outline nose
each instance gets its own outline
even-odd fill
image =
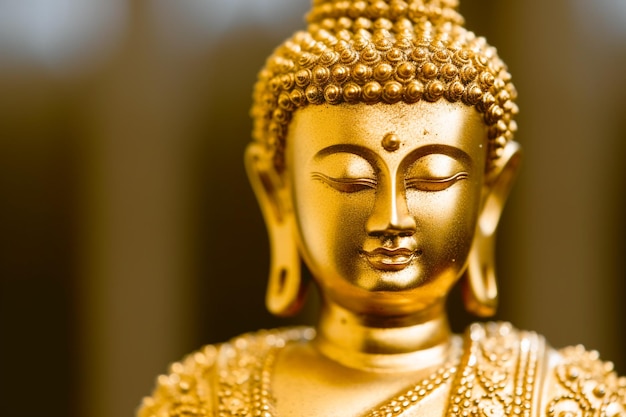
[[[409,211],[407,205],[406,193],[404,189],[398,190],[397,180],[393,179],[386,184],[379,184],[373,211],[366,224],[367,233],[371,236],[410,236],[414,234],[416,230],[416,223]]]

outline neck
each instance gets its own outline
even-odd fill
[[[442,305],[438,305],[426,312],[415,315],[396,317],[382,317],[357,314],[332,303],[325,303],[322,307],[314,345],[323,355],[348,367],[365,370],[385,372],[419,370],[444,363],[450,347],[451,335],[447,319]]]

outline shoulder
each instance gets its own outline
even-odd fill
[[[585,350],[582,346],[570,347],[559,350],[552,349],[539,334],[518,330],[508,323],[473,324],[465,334],[465,352],[461,364],[456,390],[458,398],[451,399],[459,405],[457,411],[490,411],[498,410],[504,415],[581,416],[600,415],[607,416],[626,415],[626,378],[621,378],[614,372],[612,363],[600,360],[598,352]],[[462,394],[475,401],[462,402]]]
[[[265,391],[263,374],[270,368],[277,351],[287,343],[293,341],[310,339],[314,333],[312,329],[304,327],[297,328],[267,330],[241,335],[225,343],[217,345],[208,345],[197,351],[188,355],[182,361],[171,364],[168,374],[159,376],[156,381],[156,386],[151,396],[144,398],[137,413],[137,417],[200,417],[216,415],[222,410],[235,415],[244,415],[250,412],[249,408],[253,405],[251,399],[254,393]]]
[[[580,345],[565,348],[557,351],[552,351],[546,367],[548,371],[544,385],[544,406],[545,414],[549,416],[572,415],[600,415],[607,416],[626,415],[626,378],[618,376],[613,369],[613,364],[601,360],[597,351],[587,351]]]
[[[217,357],[222,345],[208,345],[203,348],[170,365],[168,374],[160,375],[156,381],[156,386],[151,396],[144,398],[137,413],[137,417],[162,417],[189,416],[211,416],[212,406],[209,395],[206,394],[211,391],[212,375],[214,371]]]

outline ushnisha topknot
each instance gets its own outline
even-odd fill
[[[299,31],[275,50],[259,74],[254,93],[254,102],[251,112],[254,123],[253,138],[267,146],[273,153],[275,167],[280,173],[285,169],[284,150],[288,126],[294,110],[308,105],[350,103],[387,103],[447,100],[473,106],[481,113],[488,128],[488,170],[502,153],[507,142],[511,140],[516,129],[514,118],[519,109],[515,103],[516,92],[505,64],[500,60],[495,49],[463,27],[464,20],[457,10],[458,0],[313,0],[313,7],[307,17],[308,31]]]

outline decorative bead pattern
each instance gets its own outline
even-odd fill
[[[414,415],[417,405],[438,390],[449,389],[447,416],[470,417],[545,415],[549,417],[626,417],[626,378],[616,376],[611,362],[602,362],[596,351],[585,351],[582,346],[570,347],[548,354],[543,338],[534,333],[515,330],[509,323],[473,324],[465,335],[462,348],[456,337],[446,364],[423,380],[404,389],[388,401],[365,414],[368,417]],[[138,417],[180,417],[241,416],[271,417],[276,415],[272,386],[274,363],[278,352],[288,343],[309,341],[314,337],[312,328],[292,328],[260,332],[241,336],[221,345],[208,346],[170,366],[170,374],[158,377],[157,386],[152,396],[144,398]]]
[[[613,369],[613,363],[600,361],[598,351],[586,351],[581,345],[563,349],[559,352],[564,359],[554,370],[557,380],[563,390],[548,403],[545,414],[550,417],[575,416],[584,417],[599,416],[603,417],[626,416],[626,378],[617,376]]]
[[[462,26],[464,18],[456,11],[458,0],[315,0],[308,16],[308,30],[299,32],[275,50],[260,73],[255,88],[252,114],[254,121],[254,139],[266,144],[273,151],[275,167],[281,172],[284,168],[284,152],[287,130],[293,111],[306,105],[350,103],[386,103],[446,100],[476,107],[489,127],[489,160],[491,164],[502,154],[505,144],[512,139],[517,127],[513,119],[518,110],[515,100],[516,92],[504,63],[499,59],[495,50]]]
[[[170,375],[162,375],[157,378],[157,387],[152,397],[145,397],[138,413],[138,417],[206,417],[214,415],[212,406],[211,385],[212,374],[219,349],[219,346],[210,345],[197,352],[186,357],[183,361],[174,363],[170,367]]]
[[[232,343],[224,347],[226,360],[219,374],[217,393],[219,417],[243,416],[271,417],[276,415],[275,411],[274,400],[271,394],[271,386],[272,372],[277,352],[291,341],[310,340],[315,333],[310,329],[302,328],[295,328],[285,331],[274,331],[245,335],[238,338]]]
[[[460,369],[452,388],[447,416],[522,416],[527,417],[531,416],[538,364],[538,359],[545,349],[543,339],[534,333],[515,331],[509,323],[490,323],[483,325],[475,323],[471,326],[466,336],[466,350]]]
[[[458,344],[454,344],[451,348],[446,364],[416,385],[397,395],[389,401],[378,408],[371,411],[365,417],[385,417],[400,416],[410,408],[416,405],[423,399],[442,386],[449,383],[456,373],[460,355],[461,348]]]

